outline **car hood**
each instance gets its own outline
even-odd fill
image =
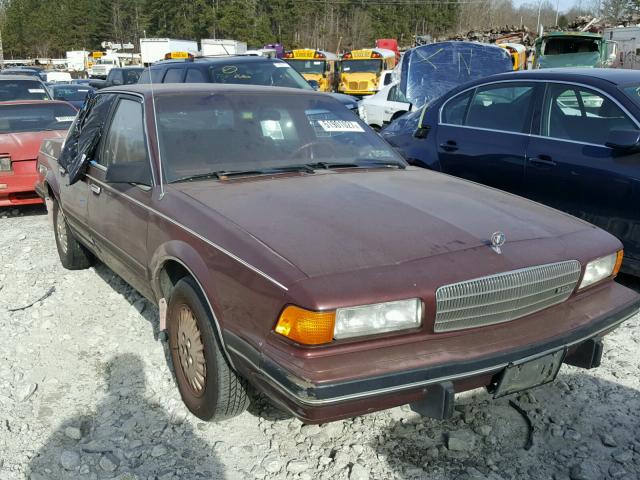
[[[478,247],[488,248],[492,232],[504,232],[507,243],[540,238],[558,237],[594,227],[584,222],[527,200],[450,176],[410,167],[404,170],[346,171],[338,173],[318,173],[302,177],[298,176],[173,184],[177,189],[220,214],[282,256],[310,277],[391,265]]]
[[[33,160],[37,158],[40,147],[43,140],[51,138],[60,138],[66,136],[67,130],[54,131],[31,132],[27,132],[0,134],[0,154],[9,154],[12,161],[29,160]]]

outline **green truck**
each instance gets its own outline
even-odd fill
[[[546,68],[569,67],[595,67],[604,68],[613,66],[617,57],[617,43],[606,39],[600,34],[585,32],[551,32],[541,36],[536,40],[533,64],[533,69]]]

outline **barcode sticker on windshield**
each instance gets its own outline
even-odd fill
[[[321,126],[324,131],[331,132],[364,132],[364,129],[355,121],[329,120],[318,120],[318,124]]]
[[[290,68],[290,65],[288,63],[282,62],[281,62],[274,63],[274,65],[279,68]]]
[[[28,92],[31,93],[45,93],[45,90],[43,89],[28,89]]]
[[[75,116],[63,116],[59,117],[55,117],[57,122],[70,122],[74,120]]]

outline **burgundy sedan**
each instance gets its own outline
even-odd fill
[[[187,84],[153,86],[143,85],[101,90],[84,105],[64,142],[46,141],[39,158],[41,174],[39,190],[52,209],[56,241],[62,265],[70,269],[86,268],[98,257],[160,308],[160,329],[166,329],[178,387],[188,408],[200,418],[217,420],[239,414],[249,405],[248,383],[306,422],[325,422],[404,404],[425,415],[440,418],[450,415],[457,392],[484,386],[499,397],[553,381],[563,363],[589,368],[600,365],[604,336],[639,310],[640,296],[613,281],[623,257],[621,243],[611,235],[583,221],[526,200],[450,176],[408,166],[380,137],[339,103],[323,94],[277,88]]]

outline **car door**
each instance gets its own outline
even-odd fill
[[[462,92],[445,102],[442,106],[435,141],[441,167],[444,172],[508,191],[517,193],[523,188],[526,150],[529,139],[533,106],[540,89],[536,82],[491,82]]]
[[[151,168],[149,162],[144,122],[143,105],[137,97],[124,95],[119,98],[112,114],[110,122],[94,160],[90,164],[87,174],[90,193],[88,213],[90,225],[98,253],[111,268],[129,283],[143,293],[149,294],[147,271],[148,254],[147,249],[147,231],[149,212],[146,206],[150,202],[152,190]],[[116,183],[109,181],[109,170],[115,165],[133,169],[145,164],[150,169],[147,184]]]
[[[400,89],[399,85],[397,84],[392,86],[389,89],[386,102],[384,106],[383,119],[384,117],[384,123],[388,123],[410,110],[412,106]]]
[[[639,124],[621,106],[615,99],[603,91],[580,85],[550,82],[547,87],[540,117],[539,135],[533,136],[527,151],[527,163],[525,175],[528,197],[584,219],[612,233],[623,241],[628,254],[640,259],[640,177],[640,152],[606,146],[614,131],[639,130]]]

